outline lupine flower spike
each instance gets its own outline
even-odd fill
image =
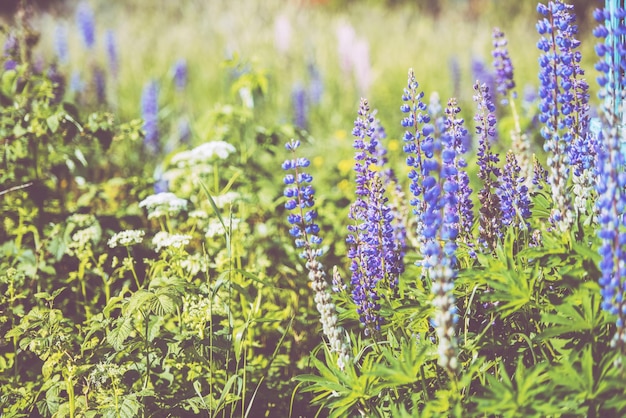
[[[479,210],[479,241],[489,249],[493,249],[501,235],[501,221],[500,200],[496,192],[499,184],[500,169],[496,167],[499,157],[491,152],[491,144],[496,134],[496,126],[495,108],[488,87],[484,84],[475,83],[474,87],[475,93],[474,100],[477,104],[478,110],[474,118],[476,124],[476,132],[479,136],[478,159],[479,170],[478,177],[483,181],[483,186],[479,193],[479,199],[481,206]]]
[[[551,187],[554,205],[550,218],[551,222],[562,231],[568,231],[574,220],[570,198],[566,189],[570,174],[571,163],[586,140],[588,128],[588,86],[581,76],[585,73],[580,67],[581,53],[576,50],[581,43],[575,38],[577,31],[573,7],[559,0],[549,2],[547,6],[539,3],[537,10],[544,17],[537,24],[537,30],[542,37],[536,46],[543,52],[539,59],[540,69],[540,113],[539,119],[544,125],[540,131],[545,141],[544,148],[549,154],[547,162],[550,169],[548,180]]]
[[[530,161],[530,143],[527,135],[522,132],[518,113],[515,100],[516,97],[514,75],[514,69],[507,47],[508,43],[504,33],[498,28],[494,28],[492,36],[493,40],[493,48],[492,52],[495,75],[496,91],[502,98],[500,103],[509,105],[511,110],[515,126],[511,133],[512,137],[512,148],[520,168],[522,177],[530,179],[532,168]]]
[[[602,73],[598,79],[601,88],[600,97],[604,98],[603,129],[597,129],[599,147],[596,184],[598,195],[597,206],[600,227],[599,236],[603,240],[599,252],[603,258],[599,265],[602,275],[599,282],[602,289],[602,308],[610,314],[617,316],[615,333],[612,344],[618,348],[623,355],[626,351],[626,268],[624,262],[626,258],[626,158],[620,148],[625,134],[622,121],[624,92],[616,89],[624,85],[626,62],[622,59],[626,46],[623,29],[626,10],[614,6],[609,9],[597,10],[594,14],[597,21],[605,23],[594,30],[594,35],[605,42],[596,46],[596,51],[601,60],[595,66]],[[616,21],[623,22],[617,26]]]
[[[313,177],[304,171],[311,163],[307,158],[296,158],[296,150],[301,143],[296,140],[292,140],[286,144],[286,149],[292,153],[292,158],[285,161],[282,166],[284,170],[290,172],[284,176],[285,189],[284,194],[287,199],[285,207],[289,212],[288,221],[291,225],[290,234],[294,237],[296,247],[302,249],[300,256],[306,260],[306,265],[314,294],[314,298],[323,328],[323,332],[329,342],[331,351],[336,353],[338,357],[337,364],[343,370],[350,358],[350,347],[348,338],[343,328],[338,325],[338,319],[328,286],[326,275],[323,265],[318,259],[322,254],[320,247],[322,240],[319,236],[320,229],[316,221],[317,213],[314,207],[314,190],[311,184]]]
[[[142,117],[144,121],[143,128],[145,132],[145,136],[144,143],[148,151],[152,153],[157,153],[159,149],[158,106],[158,99],[159,87],[156,81],[152,80],[146,84],[143,90],[141,101],[141,109]]]
[[[362,98],[353,133],[355,153],[356,191],[357,198],[350,208],[349,218],[355,222],[348,227],[349,234],[347,241],[350,247],[348,253],[350,260],[352,294],[361,322],[365,326],[365,335],[373,335],[379,331],[382,320],[379,314],[382,288],[396,289],[399,275],[404,271],[401,243],[396,240],[396,232],[394,228],[394,217],[390,206],[379,170],[377,157],[379,144],[379,126],[370,112],[369,106],[366,100]]]

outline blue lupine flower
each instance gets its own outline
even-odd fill
[[[144,143],[149,152],[156,153],[159,151],[159,138],[158,115],[158,101],[159,87],[156,81],[150,80],[144,87],[141,100],[141,109],[142,117],[144,121],[143,128],[145,135]]]
[[[95,89],[97,102],[100,104],[104,104],[106,101],[106,88],[105,73],[97,65],[93,70],[93,82]]]
[[[626,257],[626,158],[620,147],[625,134],[622,117],[623,113],[623,89],[626,79],[624,72],[626,64],[623,58],[626,47],[624,24],[626,12],[623,8],[612,5],[609,9],[597,10],[593,14],[597,21],[605,23],[594,30],[594,34],[605,42],[596,46],[596,51],[601,60],[595,66],[602,74],[597,78],[601,88],[599,96],[604,99],[602,119],[603,126],[598,123],[591,129],[597,137],[598,155],[596,189],[598,193],[596,205],[600,227],[598,234],[602,241],[599,252],[603,259],[599,265],[602,275],[599,281],[603,299],[602,308],[609,313],[617,316],[616,325],[617,329],[612,342],[623,353],[626,348],[626,268],[624,261]]]
[[[173,73],[174,83],[177,91],[183,91],[187,84],[188,71],[187,62],[184,58],[180,58],[182,59],[177,60],[173,68]]]
[[[394,228],[394,214],[389,204],[381,174],[375,167],[378,163],[381,128],[371,113],[367,101],[362,99],[353,131],[355,153],[356,192],[357,198],[350,208],[349,218],[354,221],[354,225],[348,226],[349,235],[347,239],[349,246],[348,256],[351,260],[351,273],[352,296],[362,323],[365,327],[365,334],[369,335],[379,331],[382,320],[379,314],[380,306],[378,302],[380,298],[379,292],[382,285],[395,289],[399,276],[404,270],[401,244],[396,239],[396,232]]]
[[[458,57],[454,56],[449,59],[448,62],[452,80],[453,88],[453,93],[455,97],[459,97],[461,92],[461,70]]]
[[[71,76],[70,81],[70,92],[75,94],[77,93],[81,93],[84,89],[84,84],[81,77],[80,73],[78,71],[74,71]]]
[[[308,101],[306,89],[304,87],[301,83],[296,83],[292,89],[292,104],[294,115],[294,125],[299,128],[305,130],[308,126]]]
[[[109,69],[114,77],[117,77],[119,70],[119,59],[116,40],[114,30],[108,29],[105,33],[105,47],[107,55],[108,61]]]
[[[491,153],[491,143],[496,133],[496,123],[495,108],[488,87],[484,84],[475,83],[474,88],[476,92],[473,98],[477,105],[477,112],[474,118],[476,124],[476,132],[479,136],[479,146],[477,151],[479,171],[478,176],[483,182],[483,186],[479,193],[479,199],[481,206],[479,210],[479,240],[482,244],[491,249],[495,248],[496,243],[501,234],[501,215],[499,198],[495,191],[498,186],[498,179],[500,175],[500,171],[496,166],[499,160],[498,155]]]
[[[287,219],[291,226],[289,233],[294,237],[296,248],[303,248],[300,256],[307,260],[306,265],[314,294],[314,299],[319,313],[324,333],[329,342],[331,351],[337,353],[337,363],[341,370],[350,358],[350,343],[344,330],[339,326],[335,308],[329,290],[323,265],[318,259],[322,253],[320,246],[322,241],[318,234],[320,229],[316,222],[317,214],[314,208],[314,191],[311,183],[313,179],[311,175],[302,170],[310,166],[310,161],[305,158],[296,158],[296,151],[301,142],[293,139],[286,144],[286,149],[291,152],[292,158],[287,160],[282,164],[282,168],[289,173],[284,176],[285,189],[284,194],[287,199],[285,208],[290,212]]]
[[[514,225],[522,229],[528,229],[528,224],[527,219],[531,216],[530,205],[530,198],[528,192],[528,187],[524,184],[525,178],[520,175],[521,169],[513,152],[509,151],[506,156],[506,162],[503,170],[500,183],[497,189],[497,194],[499,198],[502,218],[501,223],[506,227]]]
[[[470,187],[470,180],[466,170],[467,164],[462,155],[468,152],[464,141],[468,134],[464,126],[464,120],[456,117],[461,111],[455,100],[451,99],[446,109],[446,113],[445,130],[451,138],[453,142],[452,146],[455,153],[455,168],[457,172],[456,183],[458,188],[457,195],[458,206],[457,210],[459,218],[458,227],[459,239],[467,244],[471,243],[472,233],[471,231],[474,223],[473,206],[471,198],[472,190]]]
[[[404,142],[403,149],[407,155],[406,159],[406,163],[410,168],[408,175],[410,182],[409,189],[413,197],[410,202],[417,220],[417,236],[422,237],[423,224],[421,219],[421,215],[424,210],[423,200],[421,197],[423,194],[423,182],[424,180],[422,143],[428,135],[424,135],[420,129],[420,125],[425,125],[426,133],[428,134],[430,130],[429,126],[430,119],[430,115],[426,112],[427,108],[422,100],[424,93],[418,91],[419,84],[416,80],[413,69],[410,69],[408,75],[408,84],[403,93],[402,97],[403,103],[401,106],[401,110],[406,116],[402,119],[401,124],[406,130],[403,137]]]
[[[493,46],[492,55],[494,59],[493,63],[495,71],[495,81],[496,91],[503,96],[502,103],[504,104],[508,103],[508,93],[515,88],[513,65],[509,56],[507,45],[507,41],[503,32],[498,28],[494,28],[492,36],[493,40]]]
[[[602,308],[609,313],[617,316],[617,328],[613,343],[618,345],[622,350],[626,345],[626,287],[626,266],[624,262],[626,258],[626,224],[625,220],[626,196],[626,177],[624,156],[620,151],[620,140],[623,128],[609,125],[606,135],[601,130],[600,137],[602,147],[599,156],[597,189],[598,193],[598,199],[596,203],[600,228],[598,235],[602,241],[599,251],[602,258],[599,266],[602,274],[599,283],[602,289]]]
[[[95,44],[95,20],[93,11],[90,5],[86,2],[81,2],[78,7],[76,14],[76,22],[83,41],[87,49],[92,49]]]
[[[59,64],[67,64],[69,60],[69,52],[67,34],[67,30],[66,26],[58,24],[56,28],[55,33],[55,41],[54,45]]]
[[[544,148],[549,154],[547,161],[550,171],[548,180],[551,186],[554,206],[549,220],[562,231],[569,229],[573,222],[573,214],[571,210],[571,203],[566,188],[569,177],[572,157],[572,149],[579,136],[586,138],[588,127],[588,86],[581,77],[584,73],[580,67],[581,53],[575,49],[581,44],[576,38],[577,30],[572,6],[559,0],[549,2],[547,6],[539,3],[537,10],[543,17],[537,24],[537,30],[542,36],[537,46],[543,52],[539,59],[540,69],[539,77],[540,81],[540,113],[539,119],[544,125],[540,132],[545,139]],[[578,144],[585,140],[581,139]]]
[[[471,67],[472,71],[472,79],[477,81],[481,84],[485,84],[488,88],[491,93],[495,90],[495,76],[493,72],[489,68],[489,67],[482,58],[474,56],[472,59]]]
[[[319,69],[312,61],[307,66],[310,79],[308,93],[308,97],[310,98],[310,102],[314,105],[320,105],[324,90],[324,83]]]

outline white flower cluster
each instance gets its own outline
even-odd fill
[[[209,141],[191,150],[181,152],[172,157],[171,163],[174,165],[179,167],[190,166],[200,163],[205,163],[214,160],[216,157],[223,160],[236,151],[235,147],[231,144],[224,141]]]
[[[213,196],[213,199],[215,203],[218,208],[222,208],[232,203],[240,197],[239,193],[232,191],[230,191],[222,195],[217,196]]]
[[[171,234],[164,231],[160,231],[153,238],[152,242],[155,247],[157,252],[164,248],[180,248],[186,245],[188,245],[192,237],[188,235],[178,234]]]
[[[207,228],[207,232],[206,232],[205,236],[209,238],[215,238],[213,237],[224,235],[226,232],[223,225],[219,220],[215,219],[211,219]],[[232,220],[232,228],[233,230],[237,229],[240,223],[240,219],[234,218]],[[228,222],[228,220],[225,221]]]
[[[145,234],[145,232],[141,230],[124,230],[113,235],[109,240],[107,244],[111,248],[115,248],[118,246],[122,246],[126,247],[141,243]]]
[[[139,203],[139,207],[145,207],[148,212],[148,218],[151,219],[166,215],[175,215],[182,211],[187,209],[187,200],[178,197],[170,192],[163,192],[158,194],[150,195]]]

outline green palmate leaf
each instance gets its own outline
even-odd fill
[[[593,292],[586,289],[581,289],[565,299],[563,303],[555,306],[556,312],[550,313],[543,313],[541,317],[543,322],[547,325],[546,330],[542,332],[540,336],[545,339],[569,333],[581,333],[590,332],[602,326],[605,322],[605,316],[600,308],[601,298],[599,293]]]
[[[130,316],[121,316],[115,321],[113,329],[107,333],[107,340],[113,347],[117,352],[122,350],[124,341],[129,337],[133,330],[133,318]]]
[[[431,344],[421,344],[414,338],[401,340],[399,351],[384,346],[381,351],[387,364],[376,364],[371,374],[385,379],[389,386],[408,385],[413,384],[420,379],[420,369],[424,366],[426,362],[437,358],[437,349],[435,345]]]

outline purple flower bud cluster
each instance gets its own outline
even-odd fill
[[[476,93],[473,98],[477,105],[477,112],[474,118],[476,124],[476,133],[479,137],[479,145],[477,153],[479,170],[478,177],[483,181],[483,186],[479,193],[479,199],[481,206],[479,210],[479,243],[492,250],[501,236],[501,218],[500,199],[496,191],[499,186],[500,169],[496,165],[499,161],[498,156],[491,152],[491,144],[496,134],[496,123],[495,108],[487,84],[475,83],[474,88]]]
[[[293,115],[293,119],[294,125],[300,129],[305,130],[308,128],[308,119],[309,107],[308,102],[307,91],[305,87],[302,83],[297,83],[293,85],[291,97],[292,101]]]
[[[109,28],[105,33],[105,47],[108,60],[109,69],[112,75],[116,78],[118,74],[119,70],[119,57],[118,53],[117,44],[114,31]]]
[[[300,256],[306,260],[306,266],[313,291],[317,309],[320,314],[320,320],[322,324],[324,334],[328,339],[331,351],[337,354],[337,365],[343,370],[346,364],[350,359],[350,343],[344,330],[339,326],[335,306],[332,302],[332,297],[328,289],[328,285],[323,265],[318,259],[322,252],[319,246],[323,241],[318,234],[320,230],[316,222],[317,214],[314,208],[314,190],[311,184],[313,177],[304,171],[311,164],[307,158],[296,158],[296,151],[301,142],[293,139],[286,144],[286,149],[292,154],[292,158],[285,161],[282,165],[283,170],[289,172],[284,176],[285,189],[284,194],[287,199],[285,208],[290,212],[287,219],[291,226],[290,233],[295,239],[295,246],[303,249]]]
[[[600,59],[594,67],[601,73],[597,80],[601,88],[599,96],[605,101],[605,114],[619,118],[623,113],[624,86],[626,85],[626,44],[624,40],[626,36],[626,27],[623,22],[626,16],[626,10],[622,7],[614,7],[615,10],[601,9],[595,10],[594,17],[601,24],[593,30],[593,34],[603,42],[596,45],[596,52]]]
[[[355,223],[348,226],[349,234],[347,240],[349,246],[348,255],[350,259],[352,297],[356,305],[360,319],[365,328],[366,335],[371,335],[379,331],[382,320],[379,314],[380,306],[380,291],[386,288],[394,290],[397,285],[399,275],[404,271],[402,243],[396,239],[397,231],[394,227],[394,212],[389,204],[379,165],[380,141],[384,131],[371,113],[367,100],[362,99],[353,131],[355,154],[356,192],[357,198],[350,208],[349,218]]]
[[[90,5],[86,2],[81,2],[78,7],[76,13],[76,22],[81,36],[84,44],[87,49],[92,49],[95,44],[95,20],[93,11]]]
[[[599,252],[602,257],[599,267],[602,275],[599,282],[603,299],[602,308],[610,314],[617,316],[617,330],[613,341],[622,351],[626,346],[626,300],[624,296],[626,292],[626,220],[624,216],[626,205],[626,177],[624,156],[620,151],[620,139],[623,134],[623,129],[613,125],[607,132],[600,132],[600,140],[603,146],[599,154],[597,190],[598,196],[596,206],[599,213],[598,218],[600,229],[598,234],[602,241]]]
[[[60,64],[64,65],[69,62],[69,53],[67,28],[63,25],[59,24],[55,30],[55,42],[54,44],[57,57]]]
[[[176,61],[172,69],[174,83],[176,90],[180,92],[184,90],[187,85],[188,72],[187,61],[183,58]]]
[[[623,122],[623,111],[624,87],[626,80],[624,55],[626,51],[626,27],[624,23],[626,12],[624,8],[615,6],[610,9],[595,10],[594,15],[597,21],[605,23],[594,30],[594,35],[605,42],[596,46],[596,51],[601,60],[596,65],[596,69],[600,71],[598,82],[601,88],[600,97],[604,99],[602,118],[603,127],[593,126],[591,130],[597,134],[597,145],[598,155],[596,188],[598,195],[596,206],[600,228],[598,235],[602,241],[599,252],[602,257],[599,267],[602,275],[599,282],[603,299],[602,308],[610,314],[616,316],[616,331],[612,343],[623,353],[626,348],[626,266],[626,157],[620,148],[625,134]]]
[[[547,6],[539,3],[537,10],[543,17],[537,24],[537,31],[542,36],[537,46],[543,52],[539,59],[540,70],[539,74],[540,84],[540,122],[544,124],[540,132],[545,139],[544,148],[549,154],[547,162],[550,169],[549,177],[554,205],[550,221],[562,231],[567,231],[573,222],[573,216],[570,199],[566,190],[572,159],[579,151],[571,149],[585,142],[588,129],[588,85],[581,77],[584,73],[580,66],[582,55],[576,50],[581,43],[575,37],[577,33],[572,5],[565,4],[562,0],[550,1]]]
[[[143,129],[145,133],[144,144],[148,151],[154,154],[158,152],[160,148],[159,141],[158,112],[158,103],[159,87],[157,82],[151,79],[144,87],[141,99],[141,112],[143,120],[144,120]]]
[[[506,227],[514,225],[526,230],[529,226],[527,220],[531,216],[530,203],[528,188],[525,184],[525,178],[520,175],[521,169],[513,152],[509,151],[506,156],[506,160],[501,179],[497,192],[500,202],[500,206],[502,217],[502,225]]]
[[[494,28],[492,33],[493,45],[492,55],[494,59],[495,79],[496,91],[504,97],[501,102],[505,105],[508,101],[507,94],[515,88],[513,65],[509,56],[507,45],[507,40],[503,32],[498,28]]]

